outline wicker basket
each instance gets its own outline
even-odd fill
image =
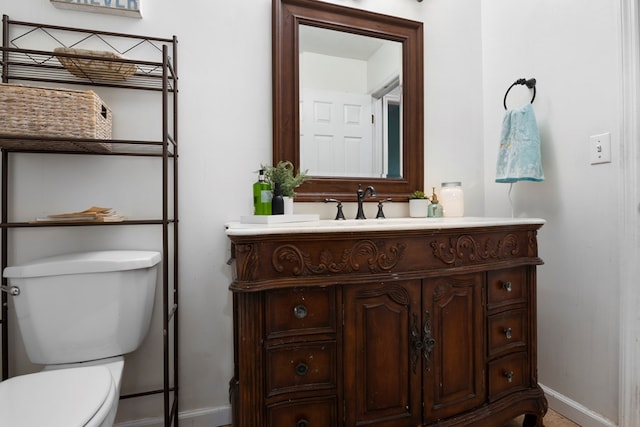
[[[112,133],[112,112],[93,91],[86,91],[37,87],[9,84],[0,84],[0,135],[58,138],[111,139]],[[60,141],[3,139],[1,146],[8,148],[40,150],[82,151],[99,152],[111,151],[111,145],[107,143]]]
[[[125,81],[135,73],[136,69],[135,64],[117,61],[125,58],[117,53],[105,51],[98,51],[70,48],[55,48],[54,53],[88,56],[93,58],[80,58],[57,55],[58,60],[69,72],[77,77],[94,80]]]

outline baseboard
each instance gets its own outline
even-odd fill
[[[541,384],[541,386],[549,403],[549,407],[563,416],[571,420],[582,427],[617,427],[616,423],[591,410],[563,395]]]
[[[224,406],[222,407],[206,408],[180,412],[179,417],[181,427],[215,427],[231,425],[231,406]],[[121,423],[116,423],[113,427],[163,427],[164,423],[162,417],[150,418],[129,421]]]

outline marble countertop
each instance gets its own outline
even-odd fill
[[[463,217],[459,218],[390,218],[357,220],[353,219],[341,220],[323,220],[305,221],[283,222],[267,224],[252,224],[239,222],[232,222],[225,224],[226,234],[230,236],[244,236],[278,234],[305,233],[349,232],[370,231],[439,229],[466,228],[517,225],[541,225],[545,223],[545,219],[535,218],[470,217]]]

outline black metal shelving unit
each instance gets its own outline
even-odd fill
[[[156,226],[162,228],[162,248],[163,258],[162,287],[163,387],[122,396],[121,400],[153,395],[162,395],[165,427],[178,426],[179,369],[178,344],[178,99],[177,38],[160,38],[43,24],[13,20],[3,15],[2,60],[2,83],[16,83],[35,86],[38,82],[57,87],[90,86],[98,90],[102,87],[159,92],[162,104],[161,123],[162,137],[157,140],[104,140],[3,134],[0,126],[1,180],[1,270],[8,266],[9,238],[10,230],[18,228],[59,227],[97,227]],[[26,152],[60,154],[157,157],[162,163],[162,214],[159,218],[127,220],[115,223],[78,222],[68,223],[34,223],[27,221],[15,221],[9,218],[10,167],[13,154]],[[125,79],[117,75],[102,74],[73,75],[61,64],[62,59],[84,61],[96,58],[81,51],[53,52],[56,47],[85,49],[85,45],[122,55],[117,57],[99,59],[115,66],[135,66],[135,72]],[[1,318],[2,380],[9,378],[8,317],[10,299],[5,292],[0,292],[2,300]],[[110,143],[108,151],[96,149],[102,143]],[[3,277],[2,284],[6,290],[7,282]]]

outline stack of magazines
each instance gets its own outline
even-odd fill
[[[45,217],[40,217],[36,218],[36,222],[122,222],[127,218],[118,214],[111,208],[99,207],[94,206],[83,211],[66,213],[52,214]]]

